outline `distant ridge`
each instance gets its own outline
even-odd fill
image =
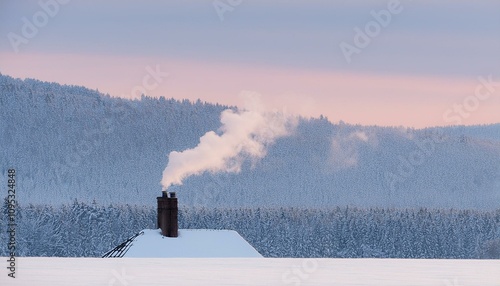
[[[404,207],[433,207],[495,209],[500,207],[500,124],[465,127],[447,127],[416,129],[352,125],[343,123],[333,124],[324,118],[314,119],[301,119],[296,131],[292,136],[278,140],[264,159],[253,166],[245,166],[240,174],[220,175],[206,174],[188,179],[183,186],[175,188],[184,203],[191,206],[250,207],[268,206],[325,207],[339,206]],[[219,129],[219,113],[228,107],[224,105],[144,96],[139,100],[117,99],[80,86],[67,86],[30,79],[22,80],[0,74],[0,160],[1,184],[5,184],[7,168],[18,169],[20,190],[18,197],[19,204],[40,203],[57,204],[74,200],[91,202],[140,204],[149,205],[160,190],[159,182],[170,151],[192,148],[206,131]]]

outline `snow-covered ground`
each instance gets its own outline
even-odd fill
[[[192,257],[198,258],[219,257],[262,257],[252,246],[235,231],[231,230],[188,229],[179,229],[179,237],[173,238],[162,236],[159,229],[144,229],[141,234],[135,238],[129,250],[125,253],[124,257],[154,257],[158,258],[167,257],[181,257],[185,258]]]
[[[412,260],[390,259],[287,259],[253,258],[106,258],[29,258],[19,257],[17,262],[16,279],[7,276],[7,269],[2,267],[0,278],[0,285],[72,285],[212,285],[399,285],[439,285],[443,286],[490,285],[500,286],[500,260]],[[2,256],[1,261],[7,261]]]

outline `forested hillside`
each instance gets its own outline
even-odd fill
[[[181,208],[179,215],[180,228],[203,229],[235,229],[265,257],[371,257],[414,258],[452,258],[459,259],[482,258],[500,258],[500,211],[491,212],[460,210],[404,209],[366,209],[339,207],[327,210],[295,208],[278,208],[274,209],[262,208],[249,209],[235,208],[224,209],[192,208]],[[76,202],[55,206],[30,205],[18,208],[19,219],[17,229],[19,256],[98,257],[143,229],[155,227],[156,211],[154,207],[146,207],[126,205],[113,205],[101,206],[94,203],[88,204]],[[0,235],[0,241],[6,241],[8,232],[2,231]],[[7,248],[0,247],[0,256],[6,256]],[[6,229],[5,221],[0,220],[0,229]],[[7,211],[4,204],[1,212]]]
[[[307,119],[302,118],[292,135],[278,140],[268,151],[267,156],[253,166],[245,165],[241,173],[231,174],[205,174],[187,179],[183,185],[170,189],[177,191],[181,204],[188,206],[247,207],[331,207],[340,206],[375,207],[410,207],[500,209],[500,142],[494,134],[500,134],[499,125],[452,128],[432,128],[421,130],[402,128],[351,125],[344,123],[333,124],[325,118]],[[195,147],[204,132],[218,129],[220,112],[228,107],[215,104],[143,96],[140,101],[115,98],[79,86],[66,86],[29,79],[21,80],[0,74],[0,162],[1,184],[5,186],[7,168],[16,168],[18,183],[17,198],[20,205],[43,203],[57,205],[73,201],[124,204],[154,205],[161,188],[159,183],[170,151]]]

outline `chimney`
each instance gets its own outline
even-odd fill
[[[178,237],[178,203],[175,192],[169,192],[163,191],[161,197],[157,197],[158,208],[157,227],[161,229],[162,235],[169,237]]]

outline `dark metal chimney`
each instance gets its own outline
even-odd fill
[[[163,191],[161,197],[157,197],[158,209],[157,227],[161,229],[162,235],[169,237],[178,237],[178,203],[175,192],[169,192]]]

